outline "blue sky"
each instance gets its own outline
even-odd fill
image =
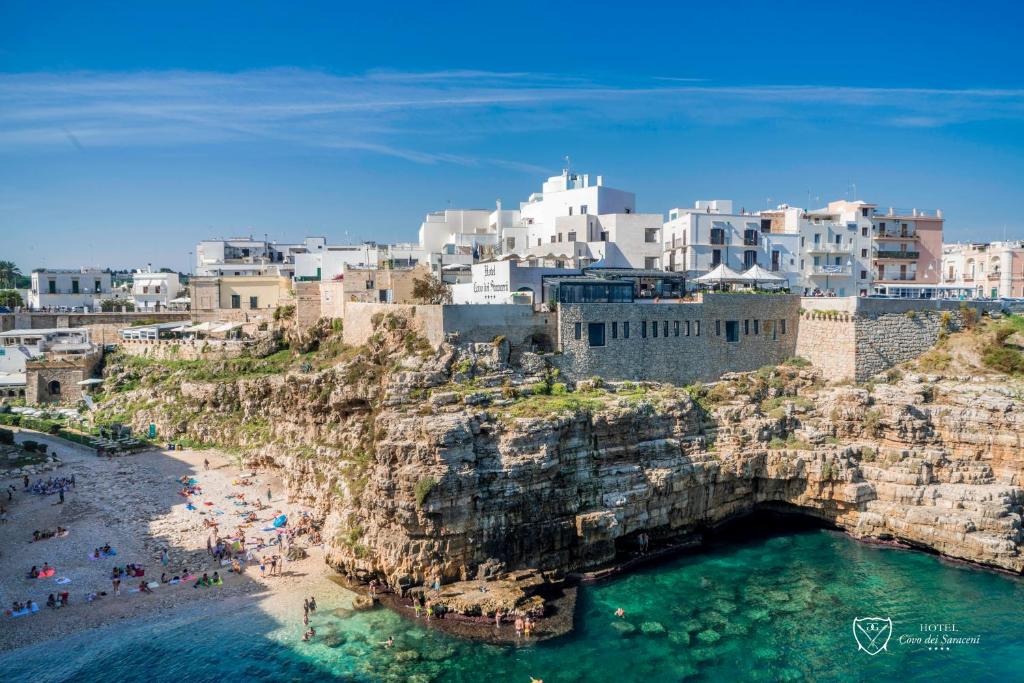
[[[713,3],[361,3],[359,7],[263,2],[167,3],[164,9],[103,3],[0,2],[0,253],[23,267],[154,264],[184,270],[195,241],[204,237],[252,234],[287,240],[320,233],[334,240],[412,241],[424,213],[447,207],[513,206],[560,169],[567,154],[574,169],[604,176],[607,184],[636,192],[640,211],[663,212],[701,198],[732,198],[739,209],[786,203],[806,206],[852,195],[884,205],[945,209],[948,240],[1024,237],[1019,203],[1024,172],[1024,55],[1018,45],[1024,10],[1014,3],[975,2],[963,10],[930,3],[717,2]]]

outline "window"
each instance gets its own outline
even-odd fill
[[[646,339],[647,335],[647,322],[645,321],[641,321],[641,337]]]
[[[668,337],[669,335],[668,325],[668,321],[667,320],[663,322],[663,337]]]
[[[860,279],[867,279],[867,271],[862,269],[860,272]]]
[[[716,336],[721,336],[721,321],[716,319],[715,324],[716,332]]]
[[[658,229],[650,228],[645,229],[645,243],[653,243],[657,242],[658,234]]]
[[[606,242],[608,241],[608,232],[606,231],[601,231],[599,234],[599,241]]]
[[[712,228],[710,231],[710,243],[713,245],[725,245],[724,228]]]
[[[726,342],[739,342],[739,322],[734,320],[732,321],[726,321]]]
[[[612,339],[616,339],[618,336],[618,323],[616,322],[612,322],[611,325],[611,335]]]
[[[573,208],[574,207],[570,206],[568,208],[568,215],[571,216],[573,215]]]
[[[814,245],[820,245],[821,241],[821,234],[819,233],[815,233],[813,243],[814,241]]]
[[[752,267],[757,264],[757,256],[758,252],[755,250],[746,250],[744,253],[744,268],[748,269]]]
[[[861,232],[861,233],[863,237],[867,237],[868,235],[868,228],[866,227],[862,227]]]
[[[721,264],[721,250],[716,249],[712,251],[712,267],[716,267]]]
[[[48,281],[48,293],[51,294],[56,294],[56,281],[52,279]]]
[[[101,289],[101,281],[99,280],[95,280],[94,283],[94,292],[100,293]],[[158,294],[159,292],[159,288],[157,292]]]
[[[815,267],[820,266],[820,257],[818,256],[814,256],[813,259],[813,264]]]
[[[787,321],[785,319],[781,319],[779,322],[780,334],[785,335],[786,333],[786,325]]]
[[[694,336],[700,336],[701,332],[701,323],[698,319],[698,321],[694,321],[695,328],[695,332]]]
[[[652,333],[654,338],[658,338],[658,325],[656,321],[655,320],[652,324]]]
[[[630,325],[628,321],[624,321],[623,324],[623,338],[628,339],[630,335]]]
[[[757,319],[753,319],[753,332],[754,336],[759,335],[759,322],[761,322]]]
[[[868,217],[869,215],[869,209],[867,208],[862,208],[861,210],[863,218],[864,217]]]
[[[581,340],[581,335],[582,325],[579,321],[574,324],[574,336],[575,340]]]
[[[750,331],[750,320],[745,318],[744,323],[744,334],[745,336],[749,335]]]
[[[764,321],[765,334],[768,335],[770,334],[773,340],[776,339],[776,329],[773,325],[771,320]]]
[[[155,286],[155,294],[160,294],[160,286],[158,285],[159,286]]]
[[[72,288],[72,292],[73,294],[77,294],[81,291],[80,290],[79,280],[75,279],[71,281]]]
[[[767,233],[771,231],[771,219],[761,219],[760,223],[761,227],[761,233]]]
[[[249,303],[250,309],[257,309],[258,307],[258,297],[256,296],[250,296],[249,299]]]
[[[144,285],[143,288],[143,294],[148,294],[149,292],[149,287]]]
[[[231,309],[240,309],[240,295],[232,294],[231,297]]]
[[[680,321],[676,320],[678,321],[673,321],[673,336],[678,337],[680,336]]]
[[[650,270],[657,270],[659,265],[659,257],[645,257],[645,269]]]
[[[744,232],[743,244],[747,246],[756,246],[758,243],[758,231],[751,229],[747,229]]]
[[[576,240],[577,233],[573,231],[567,233],[567,241],[571,242],[575,242]]]
[[[835,240],[835,244],[837,245],[841,245],[842,243],[842,239],[841,235],[836,235]]]
[[[685,321],[685,328],[684,335],[686,336],[690,336],[691,334],[691,322],[689,321]]]
[[[550,243],[555,243],[556,241],[556,235],[552,234],[550,237]]]
[[[601,322],[597,323],[588,323],[588,342],[591,347],[601,347],[605,346],[605,323]]]
[[[861,249],[861,256],[862,258],[866,258],[867,256],[867,249]]]
[[[558,233],[557,238],[557,242],[561,243],[563,241],[563,237],[562,233]]]
[[[580,208],[580,214],[585,216],[588,212],[588,205],[581,205]]]
[[[780,252],[777,250],[773,250],[771,256],[771,271],[776,272],[780,270]]]

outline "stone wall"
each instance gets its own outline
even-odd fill
[[[419,305],[346,302],[343,335],[346,344],[357,345],[365,343],[373,332],[373,319],[376,314],[401,316],[410,320],[413,328],[435,346],[452,337],[463,343],[489,343],[499,336],[505,336],[513,346],[518,348],[551,343],[555,336],[556,314],[547,311],[537,312],[532,306],[509,304],[479,305]]]
[[[909,311],[905,313],[888,313],[857,320],[854,324],[856,332],[855,380],[861,381],[901,363],[914,359],[934,346],[943,328],[953,331],[959,330],[963,322],[963,314],[959,311]]]
[[[321,281],[297,281],[294,285],[296,311],[295,316],[296,325],[301,328],[311,327],[322,315],[321,308]]]
[[[856,374],[856,325],[854,316],[847,313],[839,315],[826,315],[816,311],[808,311],[801,314],[797,344],[796,355],[809,360],[815,367],[820,368],[826,381],[835,381],[853,379]]]
[[[91,354],[76,356],[53,356],[41,361],[29,361],[26,365],[26,402],[30,404],[43,403],[73,403],[81,399],[83,392],[78,382],[91,378],[96,367],[102,358],[102,351],[98,350]],[[53,387],[54,381],[59,386]]]
[[[644,380],[687,384],[697,381],[715,381],[725,372],[753,370],[768,364],[777,364],[795,356],[799,324],[799,297],[785,295],[728,294],[706,294],[699,303],[650,303],[560,304],[558,318],[558,347],[562,352],[553,359],[565,378],[575,381],[595,376],[610,380]],[[591,345],[591,325],[603,327],[604,346]],[[736,333],[735,341],[726,341],[732,324]]]
[[[253,347],[253,342],[238,340],[178,340],[163,339],[159,340],[119,340],[119,350],[129,355],[165,360],[225,359],[238,357],[247,349]]]

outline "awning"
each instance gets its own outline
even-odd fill
[[[237,322],[227,322],[229,323],[224,323],[210,329],[210,332],[216,333],[227,332],[237,328],[242,327],[243,323]]]
[[[729,268],[725,264],[721,264],[704,275],[696,278],[696,282],[705,283],[732,282],[744,282],[753,281]]]
[[[744,277],[756,282],[775,282],[780,283],[786,281],[786,278],[777,275],[767,270],[756,264],[742,274]]]

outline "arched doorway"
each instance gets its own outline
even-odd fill
[[[53,397],[59,397],[61,394],[61,387],[60,382],[56,380],[53,380],[48,383],[48,393]]]

